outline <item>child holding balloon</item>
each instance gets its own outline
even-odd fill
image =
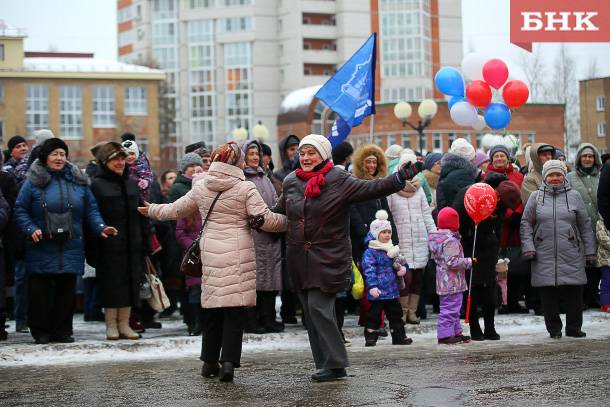
[[[460,319],[460,309],[462,305],[463,292],[467,290],[465,271],[477,263],[475,258],[466,258],[461,244],[459,230],[460,222],[458,213],[452,207],[445,207],[438,213],[438,231],[429,234],[429,247],[436,264],[436,289],[440,302],[440,311],[437,324],[437,333],[438,343],[450,345],[470,342],[470,337],[463,334]]]

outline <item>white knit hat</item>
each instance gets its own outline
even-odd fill
[[[543,178],[546,179],[547,176],[552,173],[561,173],[565,178],[567,171],[566,166],[564,162],[559,160],[549,160],[544,163],[542,171]]]
[[[300,141],[299,145],[299,149],[306,145],[309,145],[316,149],[324,161],[331,158],[332,152],[332,148],[331,144],[327,138],[321,135],[315,134],[309,134]]]
[[[403,147],[399,145],[395,144],[391,145],[386,149],[384,154],[389,161],[393,160],[399,157],[402,151],[403,151]]]
[[[412,149],[405,149],[401,152],[400,157],[399,164],[395,167],[395,171],[393,172],[397,172],[404,164],[411,162],[409,163],[414,164],[417,162],[417,157]]]
[[[122,143],[123,148],[125,149],[127,153],[134,153],[136,157],[136,160],[139,156],[140,152],[138,146],[135,141],[129,140],[127,140]]]
[[[463,138],[456,138],[453,142],[450,148],[450,152],[463,158],[470,162],[475,158],[475,150],[473,146],[469,142]]]
[[[385,210],[381,209],[376,212],[375,216],[375,220],[371,222],[370,227],[370,231],[376,240],[378,239],[380,233],[385,230],[392,230],[391,224],[388,219],[388,214]]]

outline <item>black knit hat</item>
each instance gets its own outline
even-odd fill
[[[23,143],[27,143],[27,142],[24,137],[20,136],[21,135],[16,135],[9,139],[7,145],[9,153],[10,154],[15,147],[19,144]]]
[[[68,157],[69,151],[67,144],[62,140],[58,138],[52,138],[45,141],[40,147],[38,158],[42,164],[46,164],[48,156],[56,149],[63,149]]]
[[[121,135],[121,141],[124,142],[128,140],[136,142],[136,138],[134,134],[130,132],[126,132]]]

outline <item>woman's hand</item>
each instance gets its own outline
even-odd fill
[[[536,252],[534,251],[526,251],[528,252],[523,252],[522,255],[525,259],[532,260],[535,258]]]
[[[43,234],[41,230],[39,229],[38,229],[34,231],[31,236],[34,242],[37,243],[43,239]]]
[[[138,186],[143,190],[147,189],[149,185],[149,183],[148,181],[144,179],[140,179],[138,183]]]
[[[406,275],[407,271],[405,267],[403,266],[401,266],[399,271],[397,272],[397,276],[402,277]]]
[[[118,230],[115,228],[111,226],[106,226],[101,233],[101,235],[103,238],[107,238],[109,236],[115,236],[118,234]]]
[[[250,215],[248,219],[249,225],[251,229],[258,230],[262,227],[265,221],[265,219],[263,215],[259,215],[253,216],[255,215]]]
[[[138,207],[137,209],[140,214],[146,217],[150,217],[149,216],[148,212],[150,204],[148,202],[144,201],[144,207]]]
[[[381,295],[381,291],[376,287],[374,287],[369,290],[369,294],[374,298],[377,298]]]

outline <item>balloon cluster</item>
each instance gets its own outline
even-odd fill
[[[464,76],[454,67],[442,67],[435,76],[435,85],[443,93],[451,97],[448,103],[452,120],[460,126],[469,126],[480,132],[486,125],[494,130],[507,128],[511,120],[511,109],[516,109],[525,103],[529,96],[529,89],[523,81],[517,80],[508,81],[509,73],[507,65],[501,59],[494,59],[486,60],[478,54],[471,53],[465,56],[461,65]],[[484,110],[483,115],[479,114],[478,108]],[[471,81],[465,86],[464,78]]]

